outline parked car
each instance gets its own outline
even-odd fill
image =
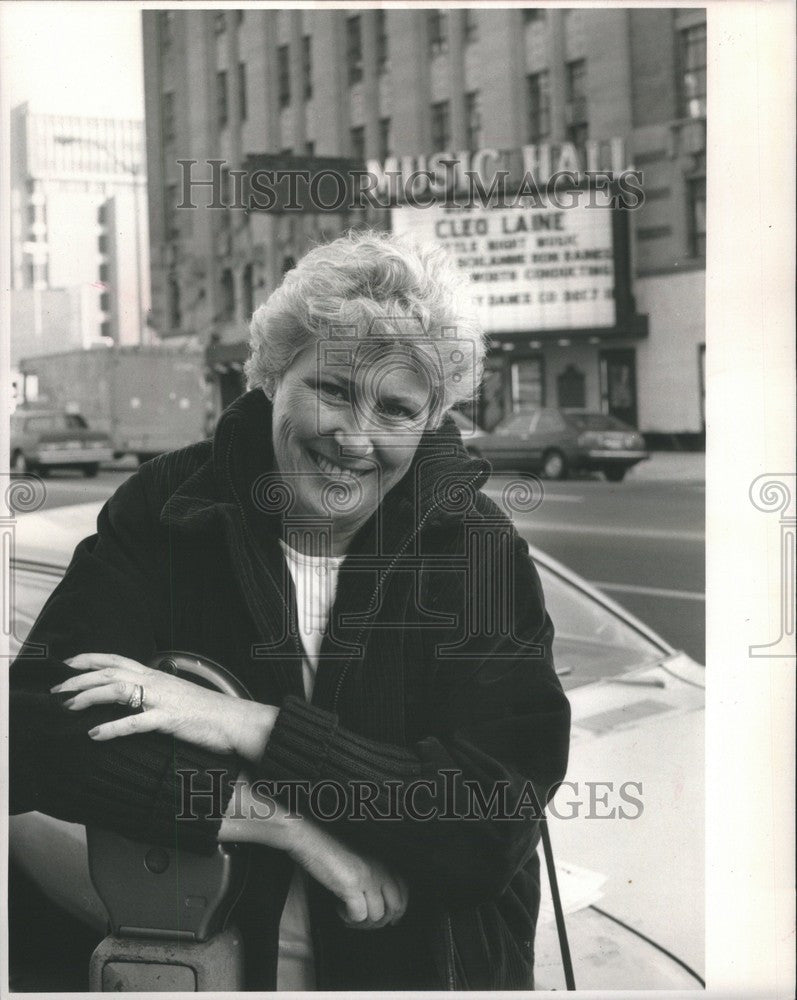
[[[570,570],[534,547],[530,549],[543,583],[548,609],[556,627],[554,661],[573,708],[573,738],[567,779],[553,800],[549,820],[578,989],[699,989],[703,957],[703,667],[673,649],[652,630]],[[67,989],[66,982],[79,983],[87,962],[86,939],[98,942],[105,934],[108,918],[89,877],[84,828],[34,812],[10,818],[9,835],[13,885],[43,897],[23,935],[11,925],[12,989]],[[18,648],[66,566],[78,541],[93,531],[99,504],[91,503],[18,515],[14,536],[12,646]],[[536,988],[561,988],[563,981],[555,929],[545,889],[536,946]],[[46,980],[47,957],[66,940],[47,927],[60,913],[68,913],[67,932],[84,931],[79,945],[70,946],[79,967],[68,975],[61,952],[57,973]],[[34,935],[41,935],[33,968],[21,968],[12,943],[22,938],[29,947]],[[25,903],[12,892],[12,914],[25,913]]]
[[[53,468],[71,468],[81,470],[86,477],[97,476],[100,464],[112,460],[112,446],[109,436],[103,432],[90,430],[84,418],[78,414],[52,410],[19,409],[11,415],[10,463],[12,472],[18,474],[34,472],[44,476]]]
[[[649,457],[644,440],[638,432],[611,415],[577,410],[538,408],[521,410],[505,418],[492,431],[465,441],[469,451],[490,461],[496,471],[523,471],[540,472],[549,479],[565,479],[570,472],[579,470],[602,471],[609,481],[620,482],[628,469]]]

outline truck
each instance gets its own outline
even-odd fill
[[[132,454],[143,461],[162,453],[177,449],[201,440],[212,432],[213,418],[210,392],[205,377],[203,351],[156,346],[117,346],[78,350],[23,359],[18,364],[24,383],[24,406],[81,414],[92,430],[103,431],[111,438],[114,458]]]

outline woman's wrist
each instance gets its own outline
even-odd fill
[[[233,737],[233,743],[236,754],[242,759],[250,763],[255,763],[260,760],[264,752],[276,720],[279,710],[276,706],[247,701],[240,701],[240,710],[239,717],[236,721]]]

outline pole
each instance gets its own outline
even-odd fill
[[[141,296],[142,288],[141,259],[141,246],[139,212],[139,194],[138,167],[134,165],[131,169],[134,186],[134,230],[136,277],[136,309],[138,328],[138,339],[139,345],[143,346],[145,342]]]

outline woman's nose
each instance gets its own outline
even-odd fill
[[[368,434],[361,431],[345,431],[342,429],[337,429],[334,433],[334,439],[340,448],[343,454],[354,455],[361,457],[369,456],[374,450],[373,442]]]

